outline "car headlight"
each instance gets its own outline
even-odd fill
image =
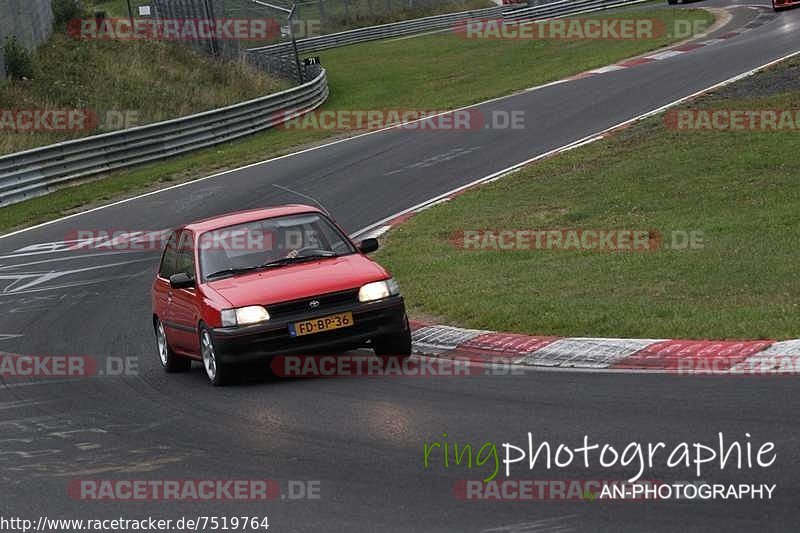
[[[359,301],[363,303],[378,300],[399,294],[399,285],[391,278],[383,281],[369,283],[361,287],[358,296]]]
[[[225,327],[250,325],[266,321],[270,319],[270,315],[264,307],[260,306],[248,306],[240,308],[223,310],[221,314],[222,324]]]

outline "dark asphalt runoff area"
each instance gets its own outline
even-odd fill
[[[525,130],[431,131],[394,130],[375,133],[156,193],[0,239],[0,351],[17,354],[90,356],[99,360],[101,369],[113,374],[119,361],[136,365],[135,375],[69,379],[19,378],[0,382],[0,517],[89,519],[269,516],[270,531],[566,532],[571,531],[793,531],[800,529],[800,396],[795,378],[695,377],[649,374],[522,371],[519,375],[470,377],[273,380],[256,376],[235,387],[211,388],[198,364],[191,373],[168,375],[160,369],[152,332],[149,292],[158,252],[76,253],[61,243],[78,230],[159,230],[230,211],[305,200],[274,185],[284,186],[322,201],[347,231],[354,232],[419,203],[662,106],[800,49],[800,10],[783,12],[766,24],[735,37],[669,59],[514,95],[479,106],[482,112],[523,110]],[[715,443],[719,432],[733,442],[775,442],[776,463],[768,469],[705,468],[699,478],[691,468],[667,468],[662,461],[647,471],[644,478],[658,481],[777,485],[771,500],[567,501],[507,502],[457,500],[452,491],[455,481],[483,478],[486,468],[444,467],[440,458],[424,469],[422,444],[446,440],[478,447],[485,442],[525,445],[530,431],[535,440],[578,447],[586,437],[622,449],[629,443]],[[262,502],[81,501],[69,496],[68,483],[83,480],[277,480],[285,497],[291,480],[319,485],[319,498]],[[633,467],[587,468],[577,461],[567,468],[529,470],[523,462],[514,466],[513,479],[622,480],[635,474]],[[744,26],[761,12],[750,7],[764,2],[742,2],[722,34]],[[686,7],[737,5],[715,0]]]

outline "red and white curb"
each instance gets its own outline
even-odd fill
[[[778,342],[767,340],[733,341],[647,339],[567,338],[547,336],[534,336],[416,323],[412,324],[413,351],[418,355],[459,359],[484,363],[507,363],[525,366],[570,369],[647,371],[669,372],[679,374],[707,374],[800,375],[800,340]]]
[[[731,84],[800,54],[800,51],[796,51],[684,97],[568,144],[526,160],[425,201],[361,229],[350,235],[352,239],[378,238],[415,215],[432,207],[449,201],[470,190],[499,180],[527,166],[607,138],[619,131],[626,129],[637,122],[703,95],[711,91]],[[589,71],[596,73],[611,72],[639,64],[645,64],[651,61],[641,61],[649,56],[627,60],[617,65],[612,65]],[[690,51],[720,39],[712,39],[699,43],[682,44],[673,50],[662,51],[653,56],[662,59],[676,56],[666,54],[673,51]],[[527,89],[533,91],[568,82],[576,78],[575,76]],[[729,38],[764,24],[754,20],[741,31],[731,32],[723,37]],[[762,6],[742,6],[760,10],[767,9]],[[765,15],[769,20],[776,15],[770,11]],[[576,76],[586,77],[586,73]]]
[[[503,362],[531,367],[568,369],[672,372],[678,374],[713,374],[800,375],[800,340],[777,342],[771,340],[729,341],[651,339],[567,338],[504,333],[413,323],[413,353],[426,356],[456,358],[480,362]],[[428,200],[356,232],[350,237],[357,238],[380,237],[420,212],[453,199],[470,190],[498,180],[530,164],[592,143],[605,138],[637,121],[694,98],[714,89],[725,86],[799,54],[795,52],[598,133],[520,163]],[[622,64],[596,69],[597,74],[676,56],[663,50],[655,55],[626,61]],[[673,50],[680,53],[693,50],[737,35],[743,32],[732,32],[718,39],[678,46]],[[753,21],[745,29],[751,29],[764,23]],[[560,80],[531,90],[568,81]]]
[[[567,78],[567,81],[583,79],[593,76],[639,66],[654,62],[673,58],[698,49],[724,42],[763,25],[778,17],[773,11],[763,6],[733,6],[763,11],[741,29],[729,32],[720,36],[702,41],[686,43],[647,55],[625,60],[616,64],[586,71]]]

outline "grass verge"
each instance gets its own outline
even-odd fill
[[[469,327],[547,335],[656,338],[783,339],[800,337],[800,286],[796,280],[800,251],[800,192],[797,131],[681,131],[666,127],[664,117],[649,119],[617,135],[537,164],[422,213],[390,233],[379,258],[398,277],[413,312]],[[670,243],[672,232],[700,232],[702,245],[690,250],[661,248],[652,252],[603,253],[565,250],[463,251],[450,242],[450,235],[464,229],[550,229],[554,228],[657,230]],[[800,109],[800,84],[792,81],[800,70],[800,61],[796,60],[702,99],[690,106],[723,109]]]
[[[297,17],[299,29],[298,37],[313,36],[302,33],[306,29],[314,29],[314,35],[321,33],[327,34],[351,29],[455,12],[482,9],[496,5],[488,0],[445,0],[434,3],[403,0],[344,0],[334,1],[326,0],[322,2],[303,2],[298,5]],[[221,6],[225,9],[220,13],[214,13],[219,18],[259,18],[272,17],[286,25],[286,17],[280,13],[264,6],[253,4],[251,0],[229,0]],[[127,0],[89,0],[88,5],[92,11],[105,11],[109,17],[128,17]],[[138,6],[152,6],[151,0],[129,0],[134,16],[138,16]]]
[[[435,3],[400,0],[341,0],[336,2],[305,3],[298,6],[298,20],[319,23],[319,33],[333,33],[351,29],[383,24],[406,20],[462,11],[482,9],[496,5],[489,0],[446,0]]]
[[[275,79],[244,63],[227,63],[211,60],[178,43],[147,41],[78,41],[58,31],[34,53],[34,79],[0,83],[0,110],[23,109],[91,109],[101,122],[95,131],[17,132],[0,128],[0,154],[7,154],[39,146],[119,129],[115,120],[109,120],[109,112],[115,113],[112,117],[128,116],[134,123],[128,126],[141,125],[222,107],[275,92],[290,86],[288,82]]]
[[[439,109],[463,106],[608,64],[668,44],[667,38],[645,41],[467,41],[450,34],[440,34],[399,41],[369,43],[327,51],[320,54],[329,74],[331,95],[324,109],[385,109],[393,107],[417,109]],[[38,223],[100,203],[230,168],[285,154],[304,146],[343,135],[343,132],[324,130],[271,130],[234,143],[230,143],[160,163],[114,174],[106,178],[61,190],[49,195],[0,209],[0,231]],[[714,16],[705,11],[654,9],[629,12],[631,17],[662,18],[669,28],[677,18],[701,21],[710,24]],[[625,16],[624,11],[613,16]]]

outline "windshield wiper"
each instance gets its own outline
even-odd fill
[[[261,265],[256,268],[271,268],[276,267],[323,258],[337,257],[337,253],[330,251],[318,252],[313,254],[293,257],[286,257],[276,260],[270,261]]]
[[[321,251],[313,254],[294,257],[285,257],[280,259],[267,262],[260,265],[246,267],[232,268],[224,269],[213,273],[206,276],[206,279],[210,279],[225,276],[234,276],[239,274],[258,270],[271,268],[323,258],[336,257],[338,253],[330,251]]]
[[[230,268],[221,270],[213,273],[206,276],[206,279],[210,279],[218,277],[227,276],[233,276],[238,274],[247,272],[255,270],[259,268],[258,266],[252,266],[250,267]]]

